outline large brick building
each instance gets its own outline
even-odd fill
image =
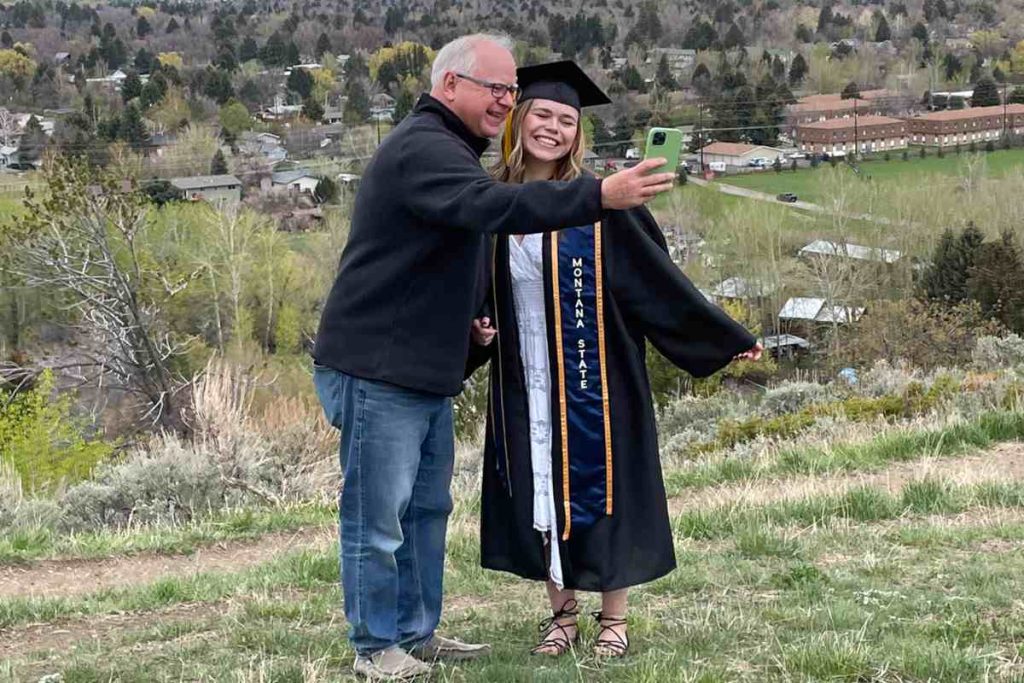
[[[843,99],[840,93],[807,95],[788,108],[789,121],[793,125],[853,116],[855,112],[861,116],[899,113],[901,106],[898,94],[889,90],[879,89],[860,92],[860,98],[852,99]]]
[[[796,131],[796,142],[801,152],[808,154],[844,154],[856,151],[861,154],[902,149],[907,148],[907,123],[902,120],[884,116],[870,115],[845,118],[837,118],[798,125]]]
[[[997,140],[1001,138],[1004,128],[1009,134],[1018,135],[1024,134],[1024,104],[1009,104],[1005,106],[1000,105],[954,110],[949,110],[927,113],[908,120],[910,140],[912,144],[925,146],[946,147]]]

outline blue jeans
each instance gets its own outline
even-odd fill
[[[351,643],[360,655],[367,655],[396,645],[408,650],[430,638],[439,622],[442,607],[443,573],[447,521],[453,506],[449,490],[455,457],[451,398],[413,391],[381,382],[362,379],[315,365],[314,384],[328,420],[341,431],[340,459],[344,480],[340,501],[341,580]]]

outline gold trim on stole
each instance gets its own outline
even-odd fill
[[[602,241],[601,223],[597,221],[594,226],[595,260],[595,281],[598,335],[599,363],[602,392],[602,402],[606,465],[606,515],[610,516],[613,512],[613,469],[609,398],[609,388],[606,367],[606,353],[604,327]]]
[[[562,482],[563,506],[565,522],[562,540],[568,540],[570,536],[571,524],[570,492],[569,485],[569,462],[567,416],[567,405],[565,389],[565,365],[564,360],[558,265],[558,233],[553,231],[550,235],[551,245],[551,263],[556,357],[558,369],[558,392],[560,411],[561,445],[562,457]]]

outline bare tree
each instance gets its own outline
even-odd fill
[[[163,323],[160,313],[167,300],[185,288],[195,273],[170,283],[156,259],[144,249],[145,236],[152,223],[145,198],[111,174],[91,179],[88,168],[78,161],[58,160],[47,171],[47,187],[40,198],[30,194],[26,200],[27,216],[21,223],[13,269],[30,286],[40,286],[63,292],[85,340],[78,365],[92,372],[82,377],[90,382],[111,384],[141,399],[147,420],[173,432],[185,431],[180,392],[189,383],[173,373],[174,362],[184,353],[187,342],[177,339]]]
[[[14,116],[7,108],[0,107],[0,143],[4,146],[13,146],[14,137],[18,131],[18,126]]]

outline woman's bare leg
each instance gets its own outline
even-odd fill
[[[602,593],[602,604],[600,625],[601,627],[595,648],[600,654],[615,655],[623,655],[628,639],[626,622],[628,589],[620,589]],[[602,647],[605,643],[609,647]]]

